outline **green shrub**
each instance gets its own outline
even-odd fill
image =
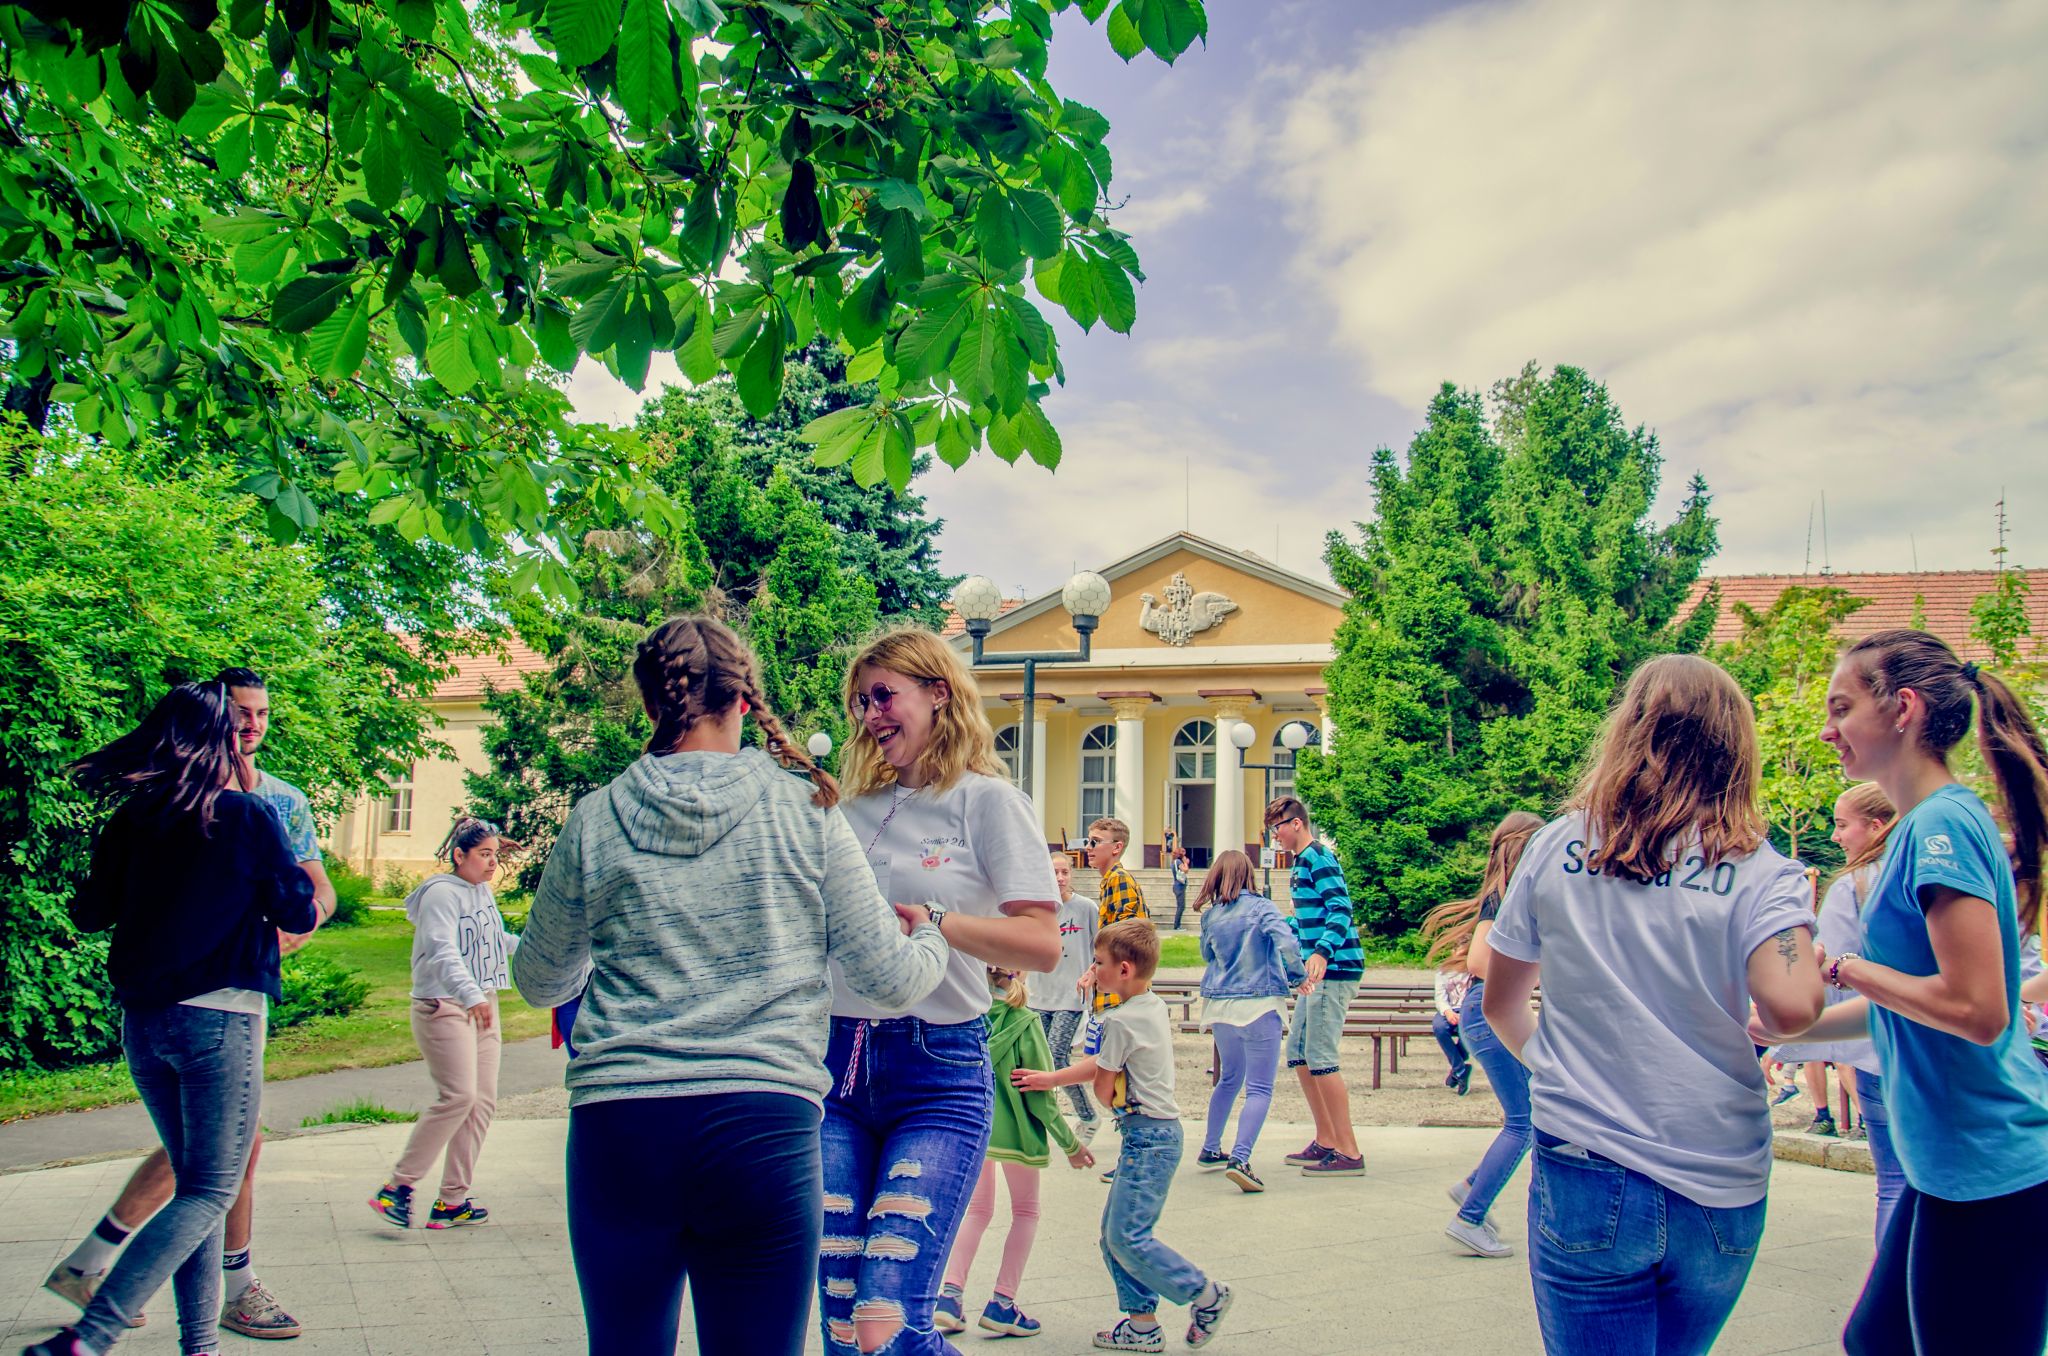
[[[423,876],[393,865],[386,868],[377,892],[380,897],[403,899],[411,894],[423,881]]]
[[[283,1000],[272,1007],[270,1021],[272,1030],[279,1030],[300,1024],[315,1017],[347,1015],[359,1009],[367,999],[372,987],[358,972],[317,954],[300,951],[284,958],[282,965]]]
[[[326,869],[336,894],[336,910],[325,926],[345,928],[358,926],[368,921],[370,899],[375,892],[374,884],[370,877],[353,869],[344,859],[338,857],[327,860]]]

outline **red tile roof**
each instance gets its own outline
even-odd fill
[[[959,616],[950,601],[943,604],[945,619],[939,634],[943,637],[951,637],[965,633],[965,623]],[[1024,605],[1025,599],[1002,599],[1000,605],[1000,611],[1004,614]]]
[[[1759,611],[1767,610],[1786,588],[1835,586],[1869,602],[1850,615],[1843,625],[1844,638],[1852,640],[1878,630],[1911,625],[1918,597],[1927,630],[1950,643],[1964,659],[1981,661],[1989,657],[1985,647],[1971,639],[1971,604],[1997,586],[1995,570],[1967,571],[1726,576],[1697,583],[1687,604],[1688,610],[1701,598],[1710,582],[1720,585],[1721,608],[1712,636],[1714,644],[1730,643],[1739,636],[1742,624],[1733,604],[1745,603]],[[2030,588],[2027,609],[2035,642],[2048,641],[2048,568],[2022,571]]]
[[[434,700],[438,702],[474,702],[482,700],[487,685],[498,690],[516,688],[524,674],[546,670],[551,664],[547,657],[514,637],[509,637],[502,642],[502,654],[497,650],[457,657],[454,661],[456,672],[436,686]]]

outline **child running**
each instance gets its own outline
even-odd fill
[[[1182,1152],[1171,1024],[1165,1003],[1150,991],[1161,947],[1150,919],[1139,917],[1109,925],[1097,936],[1094,978],[1099,991],[1115,996],[1119,1004],[1103,1014],[1100,1052],[1058,1073],[1012,1072],[1011,1082],[1028,1091],[1043,1091],[1092,1078],[1098,1100],[1111,1107],[1124,1138],[1103,1219],[1101,1249],[1126,1317],[1094,1338],[1095,1348],[1114,1351],[1163,1352],[1165,1339],[1156,1314],[1160,1296],[1190,1306],[1186,1345],[1198,1348],[1212,1340],[1233,1299],[1230,1287],[1212,1279],[1153,1235]]]
[[[1029,1009],[1026,983],[1018,971],[989,967],[994,1000],[986,1017],[996,1093],[992,1133],[987,1156],[952,1251],[933,1319],[940,1331],[961,1332],[965,1326],[961,1301],[968,1272],[994,1213],[997,1164],[1009,1188],[1012,1216],[993,1295],[977,1322],[980,1328],[1000,1336],[1037,1336],[1042,1324],[1022,1312],[1015,1299],[1040,1221],[1040,1174],[1049,1163],[1049,1141],[1058,1143],[1073,1168],[1092,1167],[1095,1158],[1061,1116],[1055,1093],[1023,1090],[1012,1083],[1012,1071],[1049,1069],[1054,1061],[1039,1018]]]

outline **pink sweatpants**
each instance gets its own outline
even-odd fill
[[[495,1110],[502,1045],[497,999],[492,997],[492,1023],[486,1031],[471,1022],[465,1009],[452,999],[412,1000],[410,1024],[438,1093],[435,1103],[420,1117],[395,1168],[393,1182],[412,1187],[428,1174],[445,1149],[439,1198],[453,1205],[468,1197],[477,1159]]]
[[[995,1287],[996,1293],[1014,1301],[1034,1242],[1040,1218],[1040,1169],[1015,1163],[1002,1163],[1002,1173],[1008,1185],[1012,1209],[1012,1224],[1006,1238]],[[994,1216],[996,1162],[987,1161],[966,1211],[947,1266],[945,1284],[963,1287],[979,1246]]]

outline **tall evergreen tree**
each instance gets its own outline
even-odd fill
[[[1490,827],[1510,808],[1546,808],[1564,793],[1621,677],[1653,653],[1699,649],[1713,625],[1711,604],[1680,618],[1684,600],[1716,543],[1707,486],[1695,477],[1680,516],[1660,529],[1647,522],[1662,463],[1653,434],[1626,426],[1604,388],[1577,369],[1562,366],[1545,378],[1531,368],[1494,389],[1492,419],[1481,396],[1443,386],[1403,460],[1384,447],[1374,454],[1375,515],[1354,541],[1333,533],[1325,556],[1335,580],[1351,594],[1327,677],[1337,738],[1321,757],[1304,757],[1300,783],[1316,815],[1334,834],[1364,923],[1382,934],[1400,933],[1429,907],[1474,887]]]

